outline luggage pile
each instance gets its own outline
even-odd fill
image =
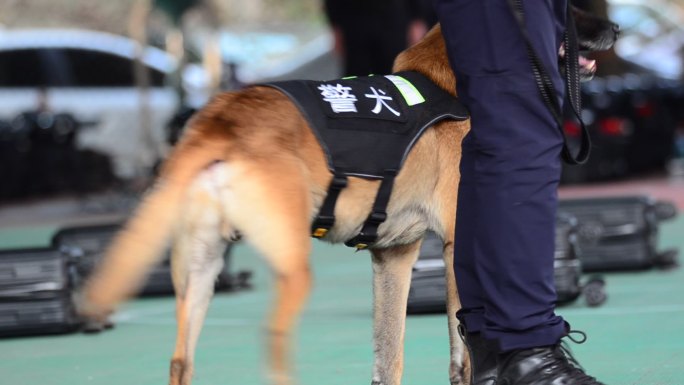
[[[29,334],[63,333],[77,330],[83,322],[76,314],[72,294],[78,280],[75,265],[69,255],[51,248],[8,250],[0,251],[0,337]]]
[[[580,249],[577,235],[578,223],[577,218],[566,212],[559,212],[557,216],[554,263],[554,279],[557,296],[557,305],[571,303],[583,295],[588,306],[594,307],[603,304],[607,298],[604,287],[605,283],[602,277],[598,276],[589,277],[583,284],[582,274],[585,270],[580,255]]]
[[[604,279],[598,275],[582,280],[583,273],[658,268],[676,268],[678,250],[673,249],[662,251],[657,250],[658,230],[660,223],[676,216],[678,211],[672,203],[656,200],[648,196],[616,197],[561,200],[556,223],[556,247],[554,259],[554,276],[559,305],[571,303],[583,295],[587,306],[599,306],[607,300]],[[428,233],[421,247],[419,260],[414,265],[408,301],[408,313],[440,312],[445,310],[446,296],[445,268],[442,255],[442,243],[434,233]]]
[[[667,268],[676,266],[678,251],[674,249],[659,251],[657,247],[659,226],[661,222],[674,218],[677,214],[677,209],[672,203],[656,200],[648,196],[626,196],[616,197],[573,199],[561,200],[559,209],[576,217],[579,225],[577,231],[578,244],[581,251],[580,256],[584,271],[606,271],[647,269],[652,267]]]
[[[0,337],[73,332],[79,330],[86,332],[99,332],[113,325],[109,322],[96,322],[77,316],[75,309],[74,294],[92,272],[104,254],[106,247],[120,228],[120,223],[66,228],[57,232],[52,239],[51,247],[30,249],[0,250]],[[139,295],[172,295],[174,291],[171,276],[169,256],[152,271]],[[235,274],[230,272],[226,262],[216,282],[216,291],[230,291],[250,288],[251,272],[241,271]],[[228,259],[230,254],[228,250],[224,257]]]

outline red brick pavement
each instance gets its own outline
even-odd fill
[[[671,201],[676,204],[680,211],[684,211],[684,178],[675,178],[664,176],[652,176],[642,178],[620,181],[606,182],[591,184],[560,186],[559,195],[560,199],[569,198],[604,197],[609,196],[640,195],[650,195],[657,199]]]

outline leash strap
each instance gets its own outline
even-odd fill
[[[591,147],[591,142],[588,131],[580,116],[581,102],[579,67],[579,58],[577,34],[569,0],[567,1],[566,30],[564,39],[565,57],[564,63],[565,69],[565,79],[566,95],[573,113],[581,126],[581,142],[577,155],[573,155],[568,146],[563,129],[564,124],[563,111],[556,95],[555,88],[545,67],[533,47],[526,26],[522,0],[509,0],[509,4],[526,44],[536,83],[545,104],[552,115],[564,139],[562,154],[563,160],[567,163],[573,165],[585,164],[589,156]]]
[[[323,238],[334,225],[335,221],[334,211],[340,192],[347,187],[348,179],[346,175],[340,172],[335,172],[329,185],[326,197],[317,216],[312,225],[312,237],[317,238]]]
[[[398,171],[393,169],[384,170],[383,178],[374,202],[373,207],[362,228],[361,232],[356,236],[345,242],[345,246],[354,247],[358,250],[366,249],[374,244],[378,236],[377,232],[380,225],[386,220],[387,216],[386,210]]]

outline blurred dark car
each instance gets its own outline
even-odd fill
[[[568,166],[563,169],[562,183],[576,183],[616,179],[632,175],[664,171],[669,161],[675,156],[675,138],[678,127],[684,126],[684,84],[681,79],[684,72],[682,51],[684,46],[684,24],[675,23],[682,7],[659,1],[615,0],[609,2],[609,17],[621,26],[621,35],[615,47],[614,55],[600,58],[599,71],[604,66],[611,68],[611,74],[598,77],[584,84],[582,89],[583,117],[593,141],[592,155],[586,165],[580,166]],[[571,143],[578,142],[580,128],[574,120],[568,119],[565,125],[565,131]],[[619,66],[609,60],[619,61]]]
[[[592,153],[587,163],[581,166],[568,166],[563,168],[562,183],[573,183],[612,180],[632,175],[664,171],[674,152],[675,134],[684,119],[680,107],[684,101],[684,88],[680,82],[661,79],[646,75],[627,74],[621,77],[615,76],[594,79],[583,87],[583,108],[582,115],[592,140]],[[580,126],[570,118],[565,121],[565,133],[572,147],[579,143]]]

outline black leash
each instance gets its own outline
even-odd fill
[[[573,155],[568,146],[563,129],[564,123],[563,110],[558,101],[553,83],[547,71],[532,45],[526,26],[522,0],[509,0],[509,4],[526,44],[536,83],[545,104],[552,115],[564,139],[562,154],[563,159],[567,164],[576,165],[585,163],[589,157],[591,146],[591,142],[588,131],[580,116],[581,106],[579,63],[579,49],[576,29],[569,0],[567,2],[566,30],[564,39],[565,57],[564,63],[565,67],[565,79],[566,97],[569,101],[573,112],[581,127],[581,143],[577,155]]]

